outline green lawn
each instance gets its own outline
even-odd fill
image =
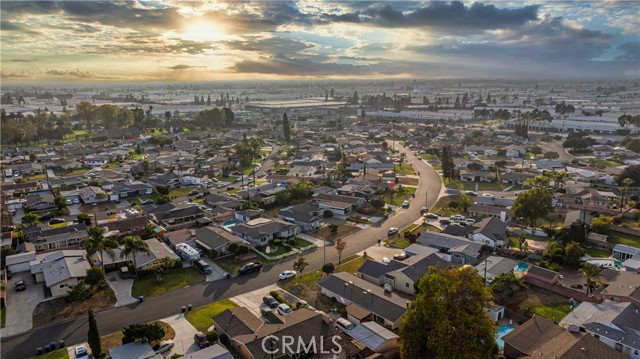
[[[266,255],[271,256],[269,257],[274,257],[278,256],[291,252],[291,250],[287,250],[283,245],[279,245],[271,244],[270,247],[272,251],[270,253],[262,252]],[[273,251],[273,250],[275,246],[277,250]]]
[[[403,186],[404,189],[402,193],[398,193],[398,189],[396,188],[393,198],[392,199],[389,195],[385,195],[385,202],[388,204],[392,204],[396,206],[401,206],[402,203],[406,200],[410,198],[413,193],[415,193],[416,189],[415,187],[411,187]]]
[[[101,167],[101,168],[106,169],[112,168],[116,168],[120,167],[121,163],[119,162],[111,162],[107,164]]]
[[[436,156],[432,154],[421,154],[420,157],[425,160],[429,161],[430,160],[436,160],[438,159],[437,156]]]
[[[150,275],[142,277],[136,278],[133,284],[132,292],[132,296],[136,298],[140,296],[149,296],[158,295],[173,290],[182,288],[205,280],[204,276],[193,267],[189,267],[170,271],[168,271],[162,274],[162,280],[158,282],[155,275]]]
[[[390,239],[385,240],[386,245],[391,246],[389,247],[394,247],[403,249],[407,247],[411,244],[408,240],[404,239],[404,237],[397,234],[395,235],[388,238]]]
[[[46,174],[42,173],[43,174],[36,174],[28,176],[22,177],[27,181],[40,179],[44,179],[46,178]]]
[[[249,175],[253,172],[254,169],[255,168],[250,166],[250,167],[242,169],[239,169],[239,171],[243,173],[245,177]]]
[[[596,162],[596,166],[603,167],[616,167],[622,165],[619,163],[614,161],[598,159],[598,160],[594,161]]]
[[[419,227],[419,225],[414,223],[410,225],[401,231],[401,234],[405,234],[403,233],[408,232],[415,230],[414,229]]]
[[[312,244],[308,241],[299,238],[295,238],[295,242],[293,245],[293,247],[297,248],[306,247]]]
[[[460,181],[445,179],[444,183],[446,187],[462,190],[470,190],[475,191],[475,189],[476,183],[472,182],[462,181]]]
[[[47,353],[32,358],[43,359],[69,359],[69,357],[68,352],[66,348],[63,348]]]
[[[68,226],[71,223],[67,222],[62,222],[64,223],[51,224],[50,227],[53,228],[59,228]]]
[[[415,175],[416,173],[415,171],[410,164],[402,163],[404,164],[396,164],[395,167],[395,171],[397,175]]]
[[[255,185],[258,186],[267,182],[267,180],[256,180]]]
[[[596,258],[606,258],[610,257],[612,253],[611,251],[592,247],[590,248],[585,248],[585,253],[590,256]]]
[[[76,169],[69,172],[55,172],[56,175],[69,176],[78,175],[83,174],[88,172],[90,170],[87,168],[79,168],[81,169]]]
[[[640,248],[640,237],[634,236],[631,235],[613,231],[609,236],[607,240],[609,243],[626,245],[638,248]]]
[[[568,302],[566,303],[561,303],[550,305],[540,305],[533,308],[534,312],[538,315],[540,315],[550,320],[554,320],[559,321],[567,315],[570,311],[570,306]]]
[[[228,194],[237,194],[240,190],[240,188],[234,188],[232,189],[227,191]]]
[[[204,306],[194,309],[186,314],[186,319],[198,330],[204,332],[213,325],[212,318],[213,317],[221,313],[227,309],[238,307],[235,303],[230,300],[226,299]]]
[[[177,188],[173,189],[169,192],[169,196],[181,197],[188,196],[189,193],[195,189],[197,189],[197,187],[180,187],[182,188]]]
[[[142,159],[142,158],[147,155],[145,153],[141,153],[139,154],[134,151],[132,151],[127,157],[127,159],[137,161]]]
[[[478,186],[478,191],[500,191],[505,190],[503,189],[507,187],[507,185],[500,183],[495,182],[497,183],[479,183]]]

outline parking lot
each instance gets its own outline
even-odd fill
[[[9,281],[9,287],[7,293],[7,304],[5,328],[2,329],[2,336],[7,336],[24,332],[33,328],[33,312],[36,306],[44,300],[44,290],[42,284],[36,284],[29,271],[26,272],[14,273]],[[26,290],[19,292],[15,292],[14,283],[23,279],[26,283]]]

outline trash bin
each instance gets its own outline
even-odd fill
[[[186,312],[186,307],[184,306],[181,307],[181,312],[184,313]]]
[[[58,348],[61,349],[65,347],[65,342],[64,340],[60,340],[58,343]]]
[[[231,275],[231,273],[227,272],[226,274],[226,278],[229,279],[230,279]]]
[[[187,311],[191,311],[192,309],[192,304],[188,304],[187,309]]]
[[[37,355],[42,355],[44,352],[42,347],[38,347],[37,350]]]
[[[144,296],[139,296],[138,298],[138,302],[141,303],[144,301]]]

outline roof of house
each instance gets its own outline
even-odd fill
[[[507,225],[499,219],[495,217],[487,217],[474,226],[478,228],[472,233],[477,234],[481,234],[495,241],[508,241],[508,238],[506,234],[506,229]]]
[[[394,271],[386,273],[385,275],[395,279],[398,273],[402,273],[414,282],[417,282],[419,278],[428,273],[429,267],[436,266],[446,268],[455,265],[442,259],[438,254],[434,253],[433,254],[412,256],[404,260],[406,267],[398,269]]]
[[[541,316],[535,316],[526,322],[507,334],[502,338],[506,346],[507,344],[513,347],[522,353],[528,355],[532,355],[538,347],[539,347],[547,341],[557,336],[564,331],[563,329],[547,319]]]
[[[203,227],[196,230],[195,235],[196,240],[201,242],[212,249],[216,249],[225,245],[231,242],[242,242],[242,240],[238,237],[229,232],[224,229],[217,226],[206,226],[208,227]]]
[[[25,253],[20,253],[12,255],[7,256],[5,259],[5,265],[8,266],[21,263],[30,262],[36,259],[36,252],[23,252]]]
[[[348,315],[353,317],[358,320],[362,320],[368,316],[371,315],[371,311],[365,309],[358,305],[354,303],[350,303],[346,308],[346,311]]]
[[[183,359],[234,359],[233,355],[224,347],[218,344],[213,345],[190,353],[188,353],[181,357]]]
[[[153,213],[157,220],[162,221],[176,218],[180,218],[199,215],[203,213],[202,209],[196,205],[190,205],[182,207],[176,207],[171,209],[167,211],[155,211]]]
[[[472,233],[478,228],[471,226],[464,226],[452,225],[448,225],[443,229],[441,233],[449,234],[454,236],[465,237],[471,233]]]
[[[143,227],[149,223],[149,219],[145,216],[134,216],[136,217],[131,217],[108,222],[98,225],[102,227],[106,227],[107,231],[115,231],[126,232],[132,229]]]
[[[407,300],[395,293],[386,292],[382,287],[375,285],[348,273],[341,272],[330,275],[319,282],[318,286],[334,293],[339,296],[359,305],[375,314],[392,322],[395,322],[401,318],[406,311],[407,305]],[[340,302],[342,298],[335,298]]]
[[[377,278],[388,272],[393,271],[399,268],[407,267],[407,264],[396,260],[392,260],[387,264],[377,261],[370,259],[366,259],[365,261],[357,271],[359,273],[376,278]]]
[[[158,355],[163,356],[159,354],[156,354],[148,342],[132,342],[120,346],[108,349],[109,354],[112,359],[149,359],[151,358],[156,359]]]
[[[465,238],[431,231],[425,231],[417,240],[419,243],[431,246],[436,246],[440,248],[445,248],[452,252],[460,252],[471,257],[477,258],[480,254],[480,251],[483,245],[479,243],[471,241]]]
[[[604,283],[609,285],[605,289],[601,291],[601,294],[606,295],[610,295],[624,297],[629,297],[640,301],[640,276],[639,274],[627,271],[618,271],[610,269],[604,269],[598,278]]]
[[[567,331],[563,331],[556,336],[542,343],[535,351],[528,356],[522,357],[529,359],[537,358],[580,359],[592,358],[607,359],[618,359],[624,356],[592,336],[584,333],[575,333]]]
[[[623,331],[628,328],[634,332],[640,330],[640,315],[636,312],[639,308],[634,304],[630,302],[615,302],[606,300],[599,304],[595,303],[585,302],[581,303],[578,307],[565,316],[560,323],[573,324],[580,326],[584,326],[591,323],[602,323],[607,324],[611,329],[611,323]],[[635,342],[635,348],[640,348],[640,341]],[[600,334],[607,336],[604,332]]]
[[[404,249],[405,253],[409,255],[428,254],[434,253],[438,253],[439,251],[440,250],[430,247],[417,243],[413,243]]]
[[[48,287],[72,278],[82,278],[86,276],[86,271],[91,268],[85,257],[87,253],[83,250],[60,250],[53,252],[45,253],[36,255],[36,259],[30,262],[31,270],[31,274],[43,273],[45,282]]]
[[[353,205],[358,203],[359,202],[363,201],[363,199],[358,197],[347,196],[341,195],[337,195],[325,193],[320,193],[322,194],[318,194],[315,198],[323,202],[326,201],[347,203]]]
[[[632,255],[632,256],[640,253],[640,248],[633,247],[625,245],[620,244],[616,244],[613,249],[614,252],[617,252],[624,253]]]
[[[32,205],[43,202],[48,203],[54,203],[55,198],[53,194],[47,193],[29,193],[27,196],[27,205]]]
[[[512,259],[504,257],[496,256],[490,256],[485,260],[481,261],[476,267],[476,269],[481,276],[484,276],[485,270],[486,267],[487,278],[492,278],[499,274],[505,273],[509,273],[513,271],[518,262]]]
[[[283,216],[288,218],[292,218],[299,222],[307,223],[320,219],[319,215],[315,215],[320,211],[320,209],[317,203],[310,201],[298,205],[292,206],[287,207],[282,209],[278,212],[279,216]]]
[[[290,223],[277,219],[265,218],[264,217],[229,227],[232,231],[244,234],[254,238],[258,238],[267,235],[272,234],[286,230],[296,226]]]
[[[374,322],[363,322],[356,326],[351,330],[349,332],[349,336],[373,351],[377,351],[381,346],[385,345],[388,340],[395,340],[400,339],[398,335],[385,328],[379,324]]]
[[[548,269],[533,265],[531,266],[530,266],[525,274],[525,276],[530,275],[549,280],[552,280],[556,278],[559,274],[559,273]]]

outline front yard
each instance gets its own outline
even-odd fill
[[[393,197],[389,194],[385,194],[384,198],[387,204],[391,204],[397,206],[401,206],[404,201],[410,199],[416,191],[416,187],[409,187],[403,186],[402,192],[399,188],[395,188]]]
[[[199,188],[194,186],[188,186],[190,187],[185,187],[175,188],[170,191],[168,195],[173,198],[174,196],[177,197],[183,197],[188,196],[191,191],[196,190]]]
[[[448,196],[440,198],[431,210],[431,212],[437,214],[441,216],[448,217],[452,215],[457,214],[461,212],[457,207],[455,208],[451,207],[451,203],[459,201],[460,196],[454,195],[452,196]]]
[[[397,175],[415,175],[416,173],[412,166],[409,164],[404,163],[402,164],[396,164],[395,167],[395,171]]]
[[[56,321],[87,314],[89,307],[95,312],[114,307],[116,303],[116,298],[114,293],[108,285],[104,284],[104,286],[98,289],[94,289],[92,297],[87,300],[80,302],[74,302],[68,303],[61,297],[41,302],[36,307],[33,313],[33,326],[35,327],[47,324]]]
[[[318,230],[314,231],[312,235],[317,238],[322,239],[326,241],[334,241],[339,238],[343,238],[357,232],[361,230],[359,227],[349,224],[343,224],[339,225],[336,232],[331,232],[331,226],[324,226]]]
[[[205,279],[203,275],[193,267],[189,267],[163,272],[159,282],[154,274],[139,277],[134,280],[132,291],[132,295],[135,299],[140,296],[150,296],[157,295],[198,283],[204,281]]]
[[[480,182],[477,189],[479,191],[501,191],[510,186],[505,184],[497,182],[492,182],[488,183]]]
[[[623,233],[614,231],[612,231],[607,240],[607,242],[615,244],[621,244],[630,246],[640,248],[640,237],[635,236],[628,234]]]
[[[606,258],[610,257],[612,253],[611,251],[593,247],[589,247],[591,248],[585,248],[585,253],[590,256],[594,258]]]
[[[205,306],[194,309],[188,312],[185,318],[198,330],[206,333],[209,327],[213,326],[212,318],[217,315],[221,313],[227,309],[233,308],[238,306],[234,302],[228,299],[225,299]]]
[[[100,337],[101,348],[104,353],[108,353],[108,350],[122,345],[122,339],[124,335],[122,331],[117,332],[107,335]],[[168,340],[173,340],[175,337],[175,332],[173,328],[168,323],[161,321],[150,322],[153,323],[158,323],[164,329],[165,333],[164,337],[159,341]],[[150,345],[155,346],[158,342],[151,342]]]

